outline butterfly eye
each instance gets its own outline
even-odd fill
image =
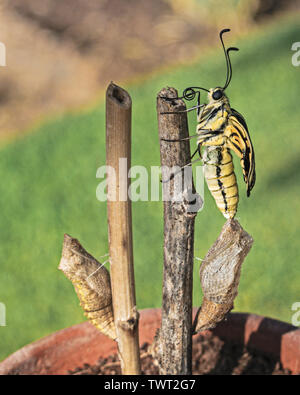
[[[223,94],[222,90],[218,89],[220,90],[215,90],[217,91],[213,92],[212,97],[214,100],[219,100],[223,95]]]

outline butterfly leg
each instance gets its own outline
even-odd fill
[[[225,141],[224,135],[223,134],[221,129],[221,131],[217,130],[218,131],[209,131],[205,133],[200,133],[199,136],[197,143],[201,148],[202,144],[204,146],[220,146],[224,145]]]
[[[159,114],[174,114],[187,113],[194,110],[198,109],[198,113],[199,111],[204,105],[205,104],[200,105],[200,103],[195,106],[190,108],[189,108],[185,110],[169,112],[162,112]]]

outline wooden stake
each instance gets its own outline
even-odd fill
[[[130,169],[131,157],[131,98],[125,90],[111,83],[106,91],[106,164],[114,169],[116,178],[108,176],[108,223],[110,267],[114,315],[121,368],[123,374],[140,374],[139,342],[138,335],[138,313],[136,307],[133,260],[131,202],[128,197],[128,170]]]
[[[192,350],[192,298],[193,264],[194,222],[197,211],[200,207],[200,200],[198,195],[190,196],[194,191],[192,187],[184,191],[182,202],[170,201],[164,201],[164,264],[163,287],[162,322],[157,342],[156,353],[160,368],[160,374],[191,374]],[[190,152],[189,141],[173,142],[164,141],[163,139],[177,140],[188,137],[187,113],[175,114],[161,114],[165,112],[173,112],[186,110],[183,100],[174,100],[178,95],[176,90],[172,88],[160,90],[157,99],[158,125],[159,130],[162,176],[164,190],[169,190],[171,196],[174,192],[176,179],[183,180],[183,171],[175,177],[170,179],[170,174],[164,166],[183,166],[190,162]],[[192,200],[194,204],[190,205]]]

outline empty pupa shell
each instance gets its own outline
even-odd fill
[[[204,296],[201,307],[200,312],[197,318],[197,323],[195,332],[197,333],[201,331],[214,328],[217,324],[223,320],[233,307],[233,304],[229,303],[229,304],[224,303],[220,304],[207,300]]]
[[[79,241],[66,234],[65,233],[61,262],[60,260],[59,268],[73,284],[85,314],[91,323],[97,327],[101,332],[113,339],[116,339],[116,335],[113,312],[112,299],[112,295],[110,279],[110,275],[107,269],[94,258],[84,250]]]
[[[223,320],[228,312],[233,308],[234,299],[237,295],[242,263],[250,250],[253,243],[252,237],[246,232],[242,228],[237,220],[231,219],[226,222],[218,238],[207,254],[200,268],[200,280],[204,297],[200,311],[196,319],[195,332],[215,327],[217,323]]]

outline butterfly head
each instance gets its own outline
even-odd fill
[[[214,104],[219,102],[228,103],[229,103],[228,97],[226,95],[224,91],[224,88],[218,87],[217,87],[209,90],[208,95],[208,100],[210,104]]]

